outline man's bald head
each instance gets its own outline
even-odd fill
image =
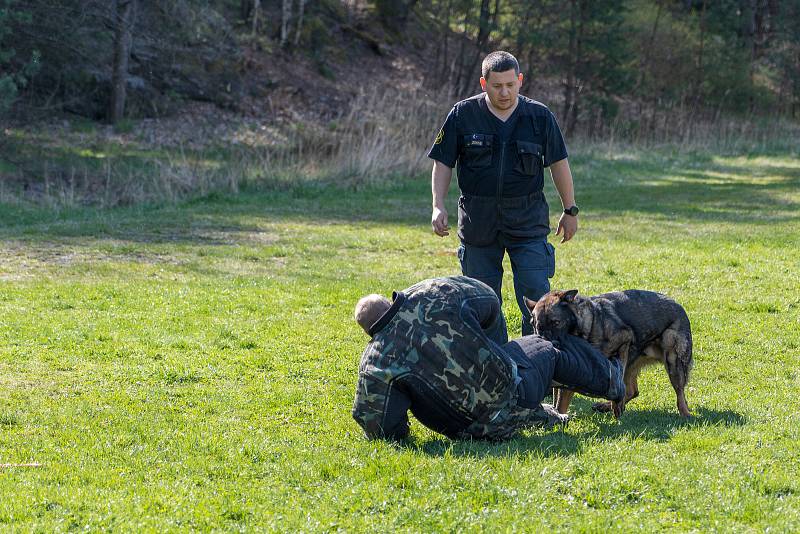
[[[391,302],[384,296],[376,294],[370,294],[360,299],[355,307],[354,313],[354,317],[357,322],[368,335],[369,329],[391,306]]]

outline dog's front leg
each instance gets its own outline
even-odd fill
[[[618,323],[612,323],[606,326],[605,334],[606,335],[601,347],[601,351],[610,358],[615,356],[619,358],[624,376],[630,353],[634,340],[634,335],[632,330]],[[611,410],[616,418],[620,418],[625,408],[625,397],[619,401],[611,401],[610,406]],[[601,406],[597,406],[598,411],[604,411]]]
[[[554,388],[554,398],[553,402],[558,412],[562,414],[567,414],[568,410],[571,400],[574,395],[574,391],[569,390],[561,388]]]
[[[633,338],[632,332],[628,331],[623,334],[624,341],[619,347],[617,351],[620,361],[624,376],[625,370],[626,370]],[[626,403],[627,391],[626,394],[620,401],[612,401],[611,405],[615,418],[619,419],[624,411]]]

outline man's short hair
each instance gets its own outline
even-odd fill
[[[360,299],[355,307],[354,313],[354,317],[357,322],[368,335],[369,329],[391,306],[391,302],[384,296],[376,294],[370,294]]]
[[[520,73],[520,68],[517,59],[511,54],[505,51],[494,51],[487,55],[483,60],[481,68],[482,70],[482,77],[488,80],[490,72],[504,72],[513,69],[517,75]]]

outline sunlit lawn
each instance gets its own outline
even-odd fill
[[[590,400],[579,398],[571,404],[575,418],[564,431],[527,431],[508,443],[451,442],[413,422],[411,440],[401,445],[366,441],[350,415],[359,355],[367,339],[350,317],[356,299],[369,291],[387,294],[430,276],[457,274],[456,238],[438,239],[429,230],[429,183],[422,177],[356,191],[311,185],[291,191],[210,198],[173,207],[61,211],[0,204],[0,464],[39,463],[41,467],[0,467],[0,527],[13,530],[205,530],[538,531],[673,530],[730,531],[800,531],[800,223],[800,158],[788,155],[738,157],[634,151],[609,154],[597,151],[573,158],[582,226],[574,241],[557,247],[557,272],[552,286],[589,293],[641,287],[666,293],[685,305],[693,325],[696,365],[686,394],[695,417],[686,422],[677,415],[674,396],[664,369],[650,368],[640,380],[641,393],[620,421],[590,411]],[[507,268],[504,306],[513,336],[521,328]],[[559,204],[549,187],[553,221]]]

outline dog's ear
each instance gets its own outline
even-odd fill
[[[578,289],[575,289],[564,292],[562,298],[563,301],[571,303],[574,302],[575,298],[578,293]]]
[[[529,309],[532,313],[534,309],[537,302],[528,298],[523,296],[523,299],[524,303],[528,309]]]

